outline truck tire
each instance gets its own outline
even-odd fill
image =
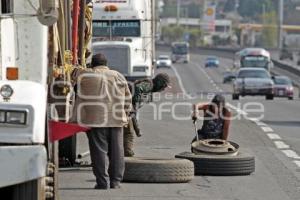
[[[137,158],[125,158],[125,171],[123,181],[128,182],[154,183],[183,183],[188,182],[192,180],[194,176],[194,165],[191,161],[184,159],[165,159]]]
[[[59,158],[64,159],[65,159],[66,162],[63,162],[67,165],[72,166],[75,164],[76,157],[77,139],[76,135],[74,135],[72,136],[67,138],[60,141],[59,144]]]
[[[46,191],[46,194],[47,200],[57,200],[59,199],[58,188],[58,170],[59,166],[58,155],[58,142],[53,142],[55,143],[51,143],[51,148],[48,149],[48,151],[52,151],[50,153],[50,157],[48,162],[47,171],[46,183],[45,184],[49,191]]]
[[[13,187],[12,199],[15,200],[46,200],[45,191],[45,186],[44,179],[42,178],[40,179],[34,180],[24,183],[17,185]]]
[[[177,158],[181,158],[190,160],[194,162],[195,170],[195,175],[216,175],[220,176],[243,175],[249,175],[255,171],[255,160],[253,156],[243,153],[239,152],[237,156],[216,155],[202,154],[202,155],[189,152],[184,152],[174,156]]]

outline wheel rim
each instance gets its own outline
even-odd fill
[[[233,142],[219,139],[208,139],[206,140],[202,140],[196,141],[192,143],[192,152],[196,154],[209,154],[228,155],[235,155],[238,153],[239,145]]]

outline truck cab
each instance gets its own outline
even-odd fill
[[[36,17],[28,17],[32,14],[36,12],[29,3],[25,1],[20,2],[1,0],[2,11],[1,15],[7,17],[1,17],[0,22],[1,45],[0,50],[0,79],[0,157],[1,161],[0,170],[1,174],[0,183],[0,188],[18,184],[26,182],[30,180],[37,180],[46,176],[47,165],[48,159],[45,144],[46,137],[45,130],[47,99],[47,74],[48,70],[47,57],[47,48],[48,28],[40,23]],[[33,1],[33,3],[38,6],[38,0]]]
[[[0,0],[0,107],[0,192],[2,197],[7,199],[22,200],[58,200],[57,176],[58,168],[58,142],[51,141],[50,121],[58,120],[54,103],[61,105],[65,108],[68,102],[66,97],[72,90],[66,86],[70,80],[70,72],[75,65],[67,61],[71,56],[67,56],[70,49],[67,44],[72,37],[70,35],[71,15],[64,14],[59,18],[58,13],[68,9],[73,1],[78,5],[74,7],[73,11],[79,11],[79,0],[65,0],[58,4],[57,0]],[[74,31],[74,36],[85,31]],[[64,96],[56,94],[64,90]],[[78,60],[73,59],[77,66]],[[59,90],[54,89],[59,85]],[[58,78],[62,81],[57,82]]]
[[[235,62],[235,67],[240,68],[263,68],[270,72],[273,67],[273,63],[271,59],[270,53],[266,50],[262,48],[248,48],[244,49],[235,54],[235,59],[237,59]]]
[[[154,22],[153,18],[154,14],[154,1],[140,0],[128,0],[120,1],[110,0],[108,1],[97,1],[94,3],[93,22],[93,54],[100,53],[105,55],[108,60],[108,66],[112,69],[116,70],[123,74],[128,79],[134,79],[152,77],[154,72],[153,63],[154,65]]]

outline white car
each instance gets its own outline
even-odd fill
[[[266,96],[267,101],[268,100],[273,100],[274,96],[274,83],[269,72],[265,69],[261,68],[243,68],[238,71],[236,79],[233,84],[233,90],[232,99],[234,100],[238,100],[240,96],[244,96],[249,95],[254,96],[259,95]]]
[[[166,55],[160,55],[158,59],[156,65],[157,63],[157,68],[165,67],[170,68],[172,66],[172,62],[170,58],[170,56]]]

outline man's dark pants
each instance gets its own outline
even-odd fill
[[[122,181],[125,167],[124,160],[123,135],[123,127],[117,127],[109,128],[92,128],[87,134],[89,141],[90,152],[92,164],[93,171],[96,178],[97,186],[104,189],[106,188],[113,187],[117,185]]]

